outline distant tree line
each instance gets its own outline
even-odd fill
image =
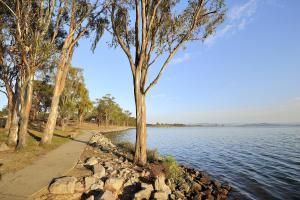
[[[90,118],[96,119],[98,123],[106,126],[110,125],[127,126],[135,126],[135,118],[131,116],[131,112],[127,110],[123,110],[119,105],[119,104],[115,102],[115,98],[109,94],[108,94],[99,99],[98,98],[94,104],[94,108],[93,113]]]

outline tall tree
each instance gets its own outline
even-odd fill
[[[51,107],[48,119],[41,142],[43,145],[47,144],[51,144],[54,129],[56,125],[56,120],[57,120],[60,97],[62,93],[65,86],[66,78],[68,73],[75,47],[80,39],[91,31],[97,28],[97,35],[96,39],[99,40],[103,33],[106,24],[106,20],[102,16],[104,5],[98,1],[92,3],[87,0],[83,0],[79,1],[77,0],[65,1],[61,0],[60,2],[62,7],[60,14],[61,19],[67,20],[67,23],[62,23],[61,24],[62,20],[58,20],[57,26],[63,26],[67,27],[67,34],[65,39],[64,39],[56,72],[55,82],[52,99]]]
[[[29,119],[29,115],[32,103],[33,81],[36,70],[44,66],[49,60],[55,50],[54,45],[49,33],[54,13],[54,9],[56,5],[56,0],[26,1],[8,1],[1,0],[2,5],[8,9],[12,14],[13,18],[11,27],[9,31],[12,38],[14,38],[16,45],[16,50],[18,57],[18,64],[17,64],[20,86],[18,95],[20,100],[21,110],[20,109],[19,133],[18,148],[23,148],[26,144],[27,130]]]
[[[190,0],[186,3],[175,0],[136,0],[132,1],[122,0],[111,0],[109,11],[111,22],[111,30],[113,37],[113,45],[120,45],[128,59],[133,78],[136,110],[136,133],[135,156],[134,160],[137,164],[146,165],[146,140],[147,136],[146,127],[146,95],[157,82],[175,54],[187,41],[203,40],[213,33],[218,25],[223,21],[225,10],[224,0]],[[152,81],[147,81],[149,69],[155,63],[162,63],[160,70]]]

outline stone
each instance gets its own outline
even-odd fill
[[[141,185],[142,190],[138,191],[140,192],[135,193],[134,198],[134,200],[140,200],[149,199],[153,190],[153,186],[151,184],[147,184],[143,183]]]
[[[190,190],[190,186],[186,183],[182,183],[179,188],[180,190],[186,192],[187,194]]]
[[[182,192],[178,191],[175,191],[175,194],[177,198],[179,198],[184,199],[185,197],[185,196]]]
[[[63,177],[55,180],[49,187],[49,192],[53,194],[73,194],[75,190],[75,187],[77,179],[74,177]]]
[[[154,199],[157,200],[168,200],[168,194],[167,193],[162,191],[157,191],[159,192],[155,192],[154,195]]]
[[[214,181],[214,184],[218,190],[219,189],[221,188],[221,183],[218,181]]]
[[[102,184],[100,184],[96,183],[92,185],[90,189],[93,190],[103,190],[104,183],[102,181]]]
[[[92,166],[98,163],[98,159],[95,157],[90,157],[90,159],[89,157],[85,163],[86,166]]]
[[[104,193],[99,197],[94,199],[97,200],[116,200],[116,198],[112,192],[108,190],[104,191]]]
[[[105,168],[100,164],[96,164],[92,166],[93,172],[95,176],[95,177],[99,178],[103,178],[101,177],[105,176]]]
[[[105,189],[117,194],[118,194],[123,185],[124,181],[124,179],[122,178],[108,178],[110,179],[106,180],[104,187]]]
[[[202,196],[201,193],[199,193],[192,199],[195,200],[202,200]]]
[[[0,152],[5,151],[7,151],[11,149],[7,146],[9,145],[6,145],[4,142],[0,144]]]
[[[94,200],[95,199],[93,195],[89,196],[86,200]]]
[[[199,183],[195,182],[192,184],[192,191],[199,192],[201,191],[202,187]]]
[[[96,178],[94,177],[93,177],[89,176],[91,177],[85,177],[84,180],[85,186],[85,190],[91,189],[89,188],[96,182]]]
[[[78,192],[83,192],[84,190],[84,184],[80,182],[76,182],[75,187],[75,191]]]
[[[158,176],[157,176],[155,181],[154,183],[154,187],[156,191],[163,191],[169,193],[167,194],[171,194],[171,189],[167,186],[165,182],[165,178],[164,175],[160,175]]]

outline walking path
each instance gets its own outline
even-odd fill
[[[14,173],[10,173],[3,176],[0,182],[0,200],[19,200],[30,199],[31,195],[37,192],[46,186],[51,182],[53,178],[65,175],[69,170],[75,166],[85,146],[89,140],[93,133],[92,131],[87,131],[69,142],[61,146],[45,155],[31,165],[25,168]]]

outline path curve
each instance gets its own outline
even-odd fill
[[[0,200],[20,200],[29,199],[31,195],[37,192],[48,185],[54,177],[64,176],[67,172],[75,166],[83,150],[88,142],[90,138],[95,132],[91,131],[86,131],[71,141],[63,145],[43,156],[32,164],[14,173],[5,174],[0,182]]]

